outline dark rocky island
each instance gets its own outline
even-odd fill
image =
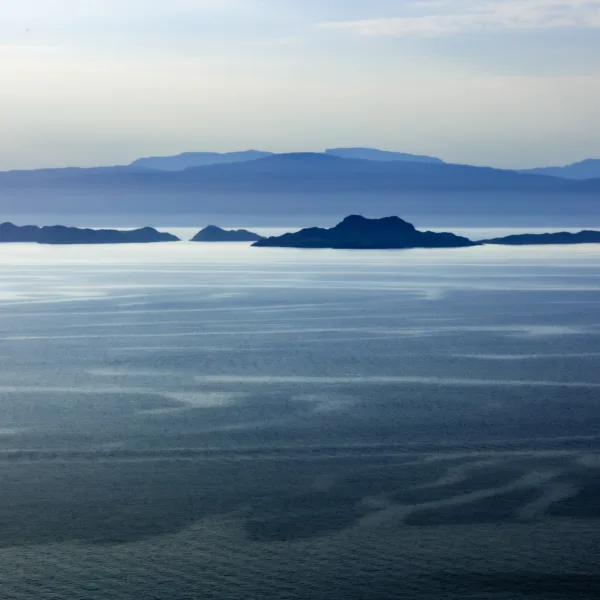
[[[15,242],[37,242],[39,238],[41,229],[40,227],[32,225],[20,226],[15,225],[9,222],[0,223],[0,243]]]
[[[243,229],[235,230],[225,230],[219,227],[213,225],[209,225],[200,231],[190,241],[197,242],[255,242],[263,239],[263,236]]]
[[[574,244],[600,243],[600,231],[587,230],[583,230],[577,233],[561,232],[555,233],[533,234],[525,234],[511,235],[504,237],[483,240],[480,242],[484,244],[505,245],[525,245]]]
[[[149,227],[132,230],[91,229],[60,226],[62,225],[40,227],[27,225],[20,227],[10,223],[2,223],[0,227],[0,242],[30,242],[44,244],[107,244],[130,243],[147,243],[179,241],[179,238],[169,233],[161,232]]]
[[[344,219],[341,223],[330,229],[316,228],[307,228],[295,233],[288,233],[281,236],[265,238],[257,242],[252,246],[269,247],[319,248],[348,249],[398,249],[421,248],[443,248],[466,247],[479,245],[467,238],[448,233],[439,233],[427,231],[419,231],[411,224],[395,216],[378,219],[370,219],[357,215],[352,215]]]

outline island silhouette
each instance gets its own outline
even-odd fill
[[[153,228],[147,227],[131,230],[96,229],[69,227],[61,225],[39,227],[32,225],[18,226],[10,222],[0,223],[0,243],[13,242],[24,242],[44,244],[108,244],[131,243],[150,243],[180,241],[178,237],[166,232],[160,232]]]
[[[535,234],[520,234],[484,240],[480,242],[484,244],[505,245],[526,245],[575,244],[600,243],[600,231],[587,230],[583,230],[577,233],[563,232]]]
[[[194,242],[253,242],[263,239],[263,236],[244,229],[232,230],[226,230],[214,225],[209,225],[197,233],[191,240]]]
[[[552,233],[520,234],[475,241],[449,232],[420,231],[412,224],[396,216],[370,219],[360,215],[350,215],[332,228],[309,227],[296,232],[270,237],[263,237],[256,233],[244,229],[226,230],[214,225],[209,225],[197,233],[190,241],[197,242],[254,242],[252,246],[263,247],[318,248],[341,249],[399,249],[422,248],[454,248],[484,245],[566,245],[600,243],[600,231],[584,230],[577,233],[564,232]],[[130,230],[98,229],[70,227],[59,225],[41,227],[34,225],[18,226],[10,222],[0,223],[0,243],[23,242],[45,244],[104,244],[149,243],[181,241],[177,236],[148,227]]]
[[[263,247],[328,248],[337,249],[398,249],[421,248],[450,248],[475,246],[479,244],[465,237],[443,232],[419,231],[410,223],[396,216],[375,219],[371,219],[358,215],[350,215],[333,228],[325,229],[316,227],[303,229],[295,233],[289,233],[279,236],[265,238],[256,242],[252,246]]]

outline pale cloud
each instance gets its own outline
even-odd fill
[[[224,151],[255,147],[278,151],[311,150],[333,146],[373,146],[441,156],[451,161],[524,167],[569,162],[600,154],[596,123],[600,122],[599,11],[600,0],[259,0],[0,0],[0,112],[8,117],[0,121],[0,169],[75,165],[124,164],[142,155],[173,154],[188,150]],[[357,43],[355,35],[404,36],[401,41]],[[315,31],[315,25],[325,23],[351,35],[332,35],[332,30]],[[481,32],[474,41],[469,32]]]
[[[84,50],[109,51],[119,48],[125,53],[155,51],[160,47],[164,49],[190,39],[199,45],[209,38],[227,39],[235,46],[238,32],[251,28],[261,14],[260,9],[267,0],[16,0],[0,0],[0,53],[5,55],[13,46],[13,54],[23,54],[21,49],[27,47],[59,47],[76,52]]]
[[[0,39],[5,42],[26,31],[32,36],[42,33],[52,33],[60,35],[66,40],[98,30],[109,32],[113,29],[143,29],[149,24],[160,23],[164,28],[173,23],[184,25],[194,20],[207,20],[216,17],[246,18],[256,8],[258,0],[81,0],[12,0],[4,2],[0,1]]]
[[[319,24],[320,28],[347,30],[363,36],[401,37],[406,36],[433,36],[466,32],[498,30],[545,30],[568,29],[593,29],[600,28],[600,0],[489,0],[485,2],[474,0],[441,0],[428,2],[405,4],[405,8],[412,9],[410,13],[396,17],[330,22]],[[421,14],[413,14],[417,9]]]
[[[29,19],[76,20],[90,18],[96,18],[101,15],[106,14],[117,16],[125,14],[136,14],[141,19],[150,14],[181,13],[203,13],[207,11],[216,11],[220,12],[241,8],[244,4],[238,0],[138,0],[88,0],[84,2],[80,0],[20,0],[16,2],[8,2],[2,5],[1,10],[3,21],[9,21],[13,19]]]

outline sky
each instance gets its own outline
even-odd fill
[[[600,0],[0,0],[0,170],[48,167],[126,164],[141,156],[177,154],[186,151],[232,151],[252,148],[275,151],[320,151],[329,147],[364,146],[437,156],[448,161],[511,168],[566,164],[589,157],[600,158]]]

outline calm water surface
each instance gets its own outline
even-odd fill
[[[0,254],[0,596],[13,599],[331,599],[582,599],[600,597],[600,246],[390,251],[342,251],[251,248],[245,244],[177,244],[137,246],[69,247],[5,244]]]

